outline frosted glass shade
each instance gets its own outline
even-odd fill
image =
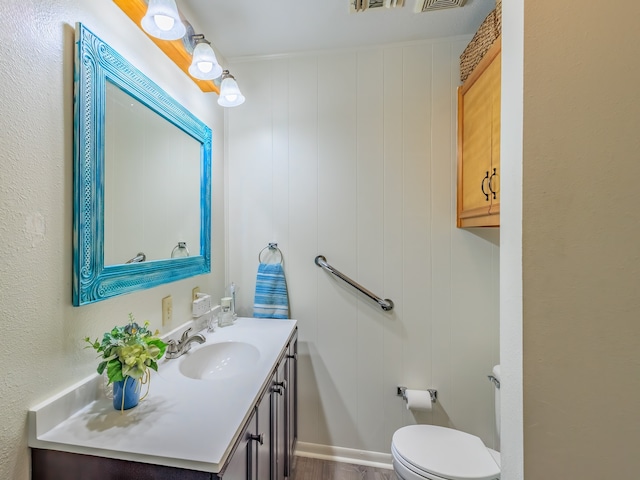
[[[222,74],[222,68],[218,63],[217,59],[213,50],[207,43],[201,42],[195,46],[193,54],[192,62],[189,68],[189,74],[195,78],[203,80],[211,80],[220,77]]]
[[[183,37],[186,32],[186,28],[182,22],[176,5],[175,0],[149,0],[147,11],[141,22],[142,28],[150,35],[163,40],[177,40]]]
[[[238,106],[244,103],[245,99],[240,90],[233,76],[229,75],[228,76],[224,76],[220,86],[220,94],[218,100],[218,104],[224,107],[233,107]]]

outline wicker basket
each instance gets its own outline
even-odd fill
[[[460,76],[461,82],[464,82],[472,72],[501,33],[502,19],[501,4],[503,0],[497,0],[495,9],[487,16],[470,42],[463,52],[460,57]]]

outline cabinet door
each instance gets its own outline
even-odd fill
[[[267,388],[257,406],[257,433],[263,441],[256,445],[257,450],[256,463],[256,480],[269,480],[273,478],[272,468],[273,462],[273,437],[271,433],[272,427],[272,402],[273,395],[271,388]],[[275,380],[275,374],[270,381],[271,385]]]
[[[230,460],[228,461],[227,466],[222,475],[222,480],[257,480],[258,478],[255,472],[256,468],[256,459],[254,443],[257,443],[254,436],[257,429],[256,424],[256,414],[254,410],[254,413],[240,435],[240,440],[238,445]]]
[[[274,391],[275,436],[275,480],[284,480],[288,472],[286,461],[288,457],[287,452],[287,444],[286,413],[288,388],[289,386],[286,377],[287,360],[285,355],[285,358],[278,367],[276,374],[277,379]]]
[[[287,367],[286,371],[288,388],[286,400],[287,400],[286,426],[287,436],[286,445],[285,474],[289,478],[291,475],[291,470],[293,463],[293,459],[297,437],[297,337],[292,340],[289,347],[287,357]]]
[[[501,105],[501,53],[499,52],[489,68],[488,75],[491,82],[490,88],[492,95],[492,143],[491,166],[490,181],[489,188],[492,195],[492,199],[490,213],[499,213],[500,193],[500,151]]]
[[[492,141],[492,97],[490,89],[490,79],[483,75],[476,80],[461,97],[462,109],[462,212],[484,209],[488,214],[490,206],[489,183],[490,176]]]

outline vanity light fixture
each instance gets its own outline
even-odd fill
[[[193,51],[192,62],[189,68],[189,73],[192,77],[203,80],[212,80],[221,76],[223,71],[217,60],[215,53],[203,34],[191,35],[191,39],[195,44]]]
[[[176,5],[175,0],[149,0],[147,10],[145,15],[141,21],[141,26],[148,34],[160,39],[167,40],[177,40],[183,37],[186,33],[186,29],[181,19]]]
[[[244,103],[245,99],[240,90],[234,77],[230,74],[229,70],[224,70],[222,73],[220,88],[220,92],[218,100],[218,104],[224,107],[233,107],[238,106]]]

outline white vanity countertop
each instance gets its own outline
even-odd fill
[[[193,343],[190,351],[177,359],[160,361],[158,372],[152,372],[149,395],[135,408],[121,412],[113,408],[112,400],[106,398],[102,392],[102,377],[95,375],[31,409],[29,413],[29,447],[49,449],[218,473],[231,452],[234,443],[275,366],[295,328],[296,320],[238,318],[234,325],[217,329],[212,333],[202,332],[208,340],[203,344]],[[183,375],[178,371],[181,361],[209,344],[227,341],[242,341],[256,346],[260,352],[259,364],[247,373],[230,379],[208,380],[194,380]],[[143,385],[142,394],[147,390]]]

